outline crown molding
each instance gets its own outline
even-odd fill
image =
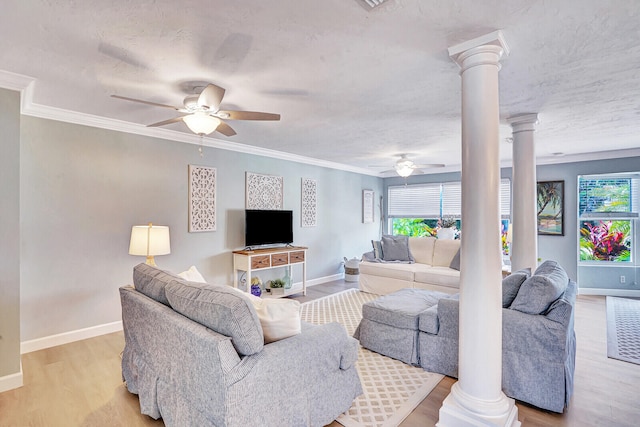
[[[83,113],[35,103],[34,96],[35,79],[30,77],[0,70],[0,87],[21,92],[21,114],[29,116],[76,124],[133,134],[180,142],[238,152],[338,170],[379,177],[378,173],[371,170],[284,152],[249,145],[226,141],[210,137],[203,137],[172,130],[145,126],[140,124]]]
[[[128,133],[197,145],[237,152],[339,170],[381,178],[385,178],[381,173],[367,169],[259,147],[227,141],[209,137],[203,137],[202,142],[199,136],[172,130],[145,126],[140,124],[93,115],[34,103],[33,98],[36,79],[31,77],[0,70],[0,87],[21,92],[21,113],[25,115]],[[537,157],[536,166],[631,157],[640,157],[640,148],[615,150],[559,156]],[[425,174],[431,174],[453,172],[459,172],[461,168],[459,164],[426,171]],[[509,168],[513,166],[511,160],[503,160],[499,166],[503,168]]]

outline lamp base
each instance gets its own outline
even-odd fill
[[[146,264],[152,266],[156,267],[157,266],[154,259],[154,256],[147,256],[146,259]]]

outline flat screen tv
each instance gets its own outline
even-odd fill
[[[255,246],[281,244],[289,244],[293,242],[293,229],[292,225],[293,215],[292,211],[288,210],[245,210],[245,246]]]

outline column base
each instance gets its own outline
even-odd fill
[[[489,402],[476,399],[461,390],[457,381],[452,387],[451,392],[445,399],[439,413],[439,420],[435,427],[484,427],[488,426],[515,427],[520,427],[521,423],[518,420],[518,410],[514,400],[501,393],[501,398],[497,401],[493,402]]]

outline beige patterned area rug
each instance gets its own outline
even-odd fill
[[[607,326],[607,353],[608,357],[633,363],[640,364],[640,300],[607,296],[606,300]]]
[[[431,373],[370,351],[360,347],[357,367],[365,393],[357,398],[349,411],[339,417],[336,421],[347,427],[397,427],[433,389],[443,377],[439,374]],[[351,289],[320,299],[302,304],[302,320],[316,324],[338,322],[344,325],[349,335],[353,335],[361,319],[361,309],[363,304],[378,297],[377,295],[361,292],[355,289]]]

